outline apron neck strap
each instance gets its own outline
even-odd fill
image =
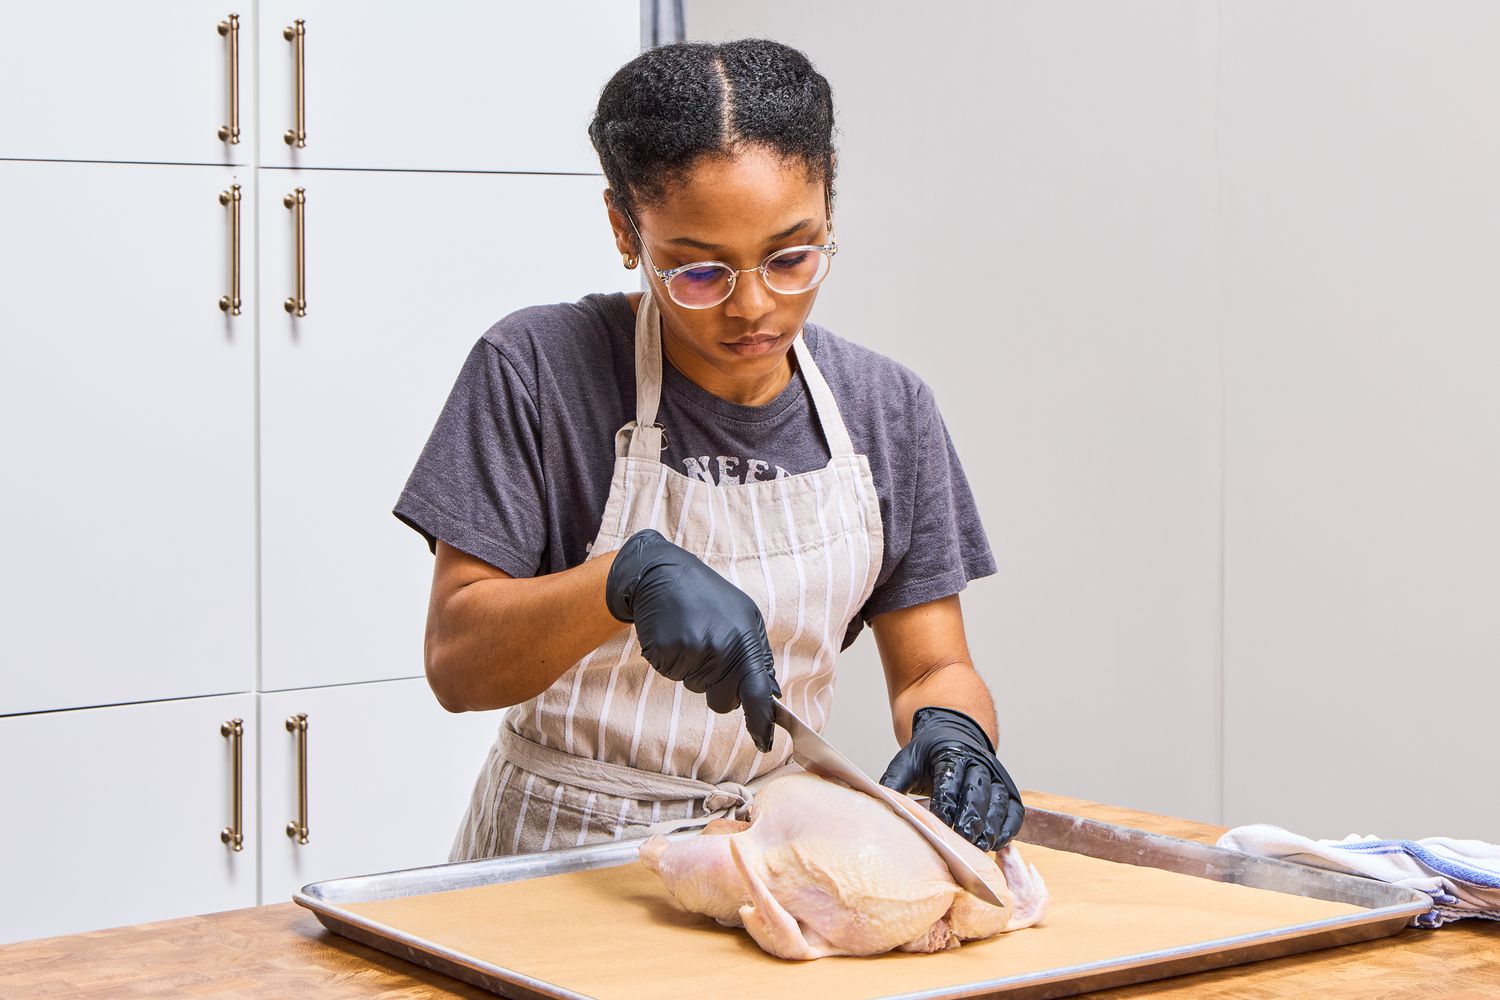
[[[657,461],[665,444],[662,428],[657,424],[663,380],[660,312],[652,291],[646,290],[637,307],[635,336],[636,420],[630,436],[629,455]],[[821,427],[833,458],[854,455],[853,445],[832,392],[813,359],[802,330],[792,342],[798,366],[807,384],[815,419]]]
[[[823,431],[832,459],[854,455],[853,445],[832,392],[813,359],[803,330],[799,332],[792,346],[811,397],[814,414]]]
[[[635,339],[636,419],[630,438],[629,452],[632,456],[657,461],[665,445],[661,428],[656,424],[663,381],[659,310],[651,291],[646,290],[637,307]]]

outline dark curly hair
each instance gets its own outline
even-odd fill
[[[678,42],[649,49],[621,67],[604,86],[588,131],[617,206],[634,216],[637,208],[655,206],[704,159],[729,159],[746,146],[761,146],[789,162],[801,164],[810,178],[824,181],[832,208],[834,164],[834,117],[830,85],[801,51],[771,39],[753,38],[720,43]]]

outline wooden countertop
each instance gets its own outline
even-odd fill
[[[309,911],[289,902],[0,946],[0,995],[10,1000],[38,997],[205,997],[265,1000],[295,996],[318,998],[492,998],[489,993],[327,932]],[[1147,996],[1267,998],[1311,996],[1373,998],[1494,997],[1500,994],[1500,922],[1467,920],[1433,931],[1410,929],[1381,940],[1092,994],[1108,1000]],[[1056,795],[1028,791],[1027,803],[1200,842],[1213,842],[1224,828]]]

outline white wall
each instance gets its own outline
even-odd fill
[[[980,502],[1001,571],[964,594],[971,647],[1000,707],[1003,758],[1023,785],[1228,823],[1271,821],[1323,837],[1358,831],[1500,837],[1493,724],[1473,706],[1500,700],[1500,528],[1500,403],[1496,403],[1500,136],[1492,100],[1500,90],[1500,8],[1481,3],[1136,0],[912,3],[858,2],[727,4],[688,0],[688,38],[773,37],[804,49],[834,86],[841,161],[836,218],[842,252],[812,318],[907,363],[933,385]],[[844,659],[831,736],[877,774],[895,748],[874,643],[864,638]]]
[[[1260,2],[1227,4],[1222,27],[1222,330],[1226,354],[1226,804],[1231,821],[1276,815],[1334,836],[1350,831],[1465,835],[1500,842],[1500,743],[1495,736],[1500,694],[1500,186],[1500,5],[1484,2]]]

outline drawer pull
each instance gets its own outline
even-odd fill
[[[229,124],[219,124],[219,138],[232,145],[240,140],[240,13],[230,13],[228,21],[219,21],[219,34],[226,34],[229,38]]]
[[[296,19],[294,25],[284,29],[283,36],[293,44],[294,65],[294,80],[296,103],[296,117],[295,128],[287,130],[284,134],[284,140],[286,144],[301,148],[306,147],[305,88],[305,20]]]
[[[307,713],[299,713],[288,718],[285,724],[288,731],[293,733],[296,743],[298,763],[298,819],[287,823],[286,834],[298,844],[306,845],[309,841],[308,808],[307,743],[308,717]]]
[[[229,739],[233,756],[232,777],[232,825],[222,829],[220,835],[221,841],[237,852],[243,851],[243,720],[238,717],[221,724],[220,734]]]
[[[307,309],[305,266],[305,188],[298,187],[294,193],[286,195],[283,200],[284,205],[293,212],[294,217],[296,265],[297,275],[295,296],[287,298],[284,303],[284,307],[288,313],[298,317],[306,316]]]
[[[242,194],[241,185],[234,183],[229,190],[222,191],[219,196],[220,203],[230,207],[230,292],[219,300],[219,308],[230,315],[236,316],[241,315],[242,302],[240,281],[241,267],[240,248],[241,240],[241,218]]]
[[[230,14],[227,21],[218,22],[218,34],[228,38],[228,71],[229,93],[228,124],[220,126],[218,130],[218,138],[230,144],[238,144],[240,140],[239,101],[239,18],[237,14]]]

